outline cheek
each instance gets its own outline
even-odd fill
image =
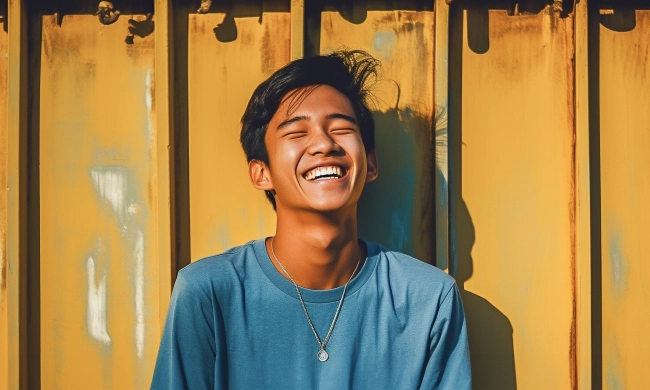
[[[293,160],[297,161],[302,157],[306,150],[309,145],[309,141],[308,137],[305,137],[297,139],[282,139],[276,140],[276,148],[279,155],[283,158],[287,160]]]
[[[272,156],[270,156],[272,170],[275,170],[276,175],[279,174],[285,176],[292,176],[296,169],[302,155],[301,150],[297,145],[292,145],[291,143],[281,142],[276,144]]]
[[[365,163],[367,158],[363,144],[359,142],[354,142],[348,144],[346,148],[346,152],[353,158],[360,167],[365,167]]]
[[[302,154],[300,148],[297,143],[283,143],[285,144],[278,148],[279,155],[278,157],[288,162],[297,162]]]

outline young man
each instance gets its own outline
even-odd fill
[[[471,382],[465,320],[459,294],[452,278],[433,266],[357,238],[357,204],[366,182],[376,179],[379,170],[374,147],[374,122],[367,104],[369,80],[377,76],[378,62],[364,52],[340,52],[329,55],[297,60],[277,71],[256,89],[242,118],[241,141],[249,163],[249,176],[254,187],[264,191],[277,212],[276,236],[258,240],[192,264],[178,272],[152,383],[154,389],[471,389]]]

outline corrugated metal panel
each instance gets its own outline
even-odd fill
[[[462,66],[462,73],[455,73],[450,94],[461,100],[450,116],[452,207],[455,255],[450,267],[458,282],[467,314],[473,374],[479,387],[493,389],[559,389],[574,388],[574,322],[574,131],[573,16],[563,18],[549,7],[536,14],[509,16],[505,10],[488,10],[477,6],[464,11],[462,38],[449,51],[455,51],[456,61],[449,66]]]
[[[22,2],[11,0],[8,5],[8,17],[12,23],[6,23],[8,31],[7,109],[8,115],[7,169],[6,173],[7,181],[6,277],[7,319],[7,334],[8,374],[1,386],[8,389],[27,388],[28,383],[27,366],[30,353],[27,344],[27,298],[28,294],[27,283],[27,227],[26,218],[28,205],[27,200],[27,99],[28,95],[27,58],[27,14]]]
[[[55,388],[145,388],[148,384],[158,346],[159,321],[158,304],[158,284],[157,228],[154,217],[158,203],[156,173],[157,146],[156,105],[154,98],[154,47],[153,24],[145,15],[122,17],[110,25],[99,24],[97,17],[90,15],[65,15],[59,24],[55,15],[42,17],[42,40],[40,82],[40,165],[41,217],[40,221],[41,271],[41,361],[42,383]],[[129,25],[139,27],[140,36],[130,37]]]
[[[322,54],[343,46],[365,50],[382,61],[383,79],[375,88],[377,100],[374,114],[376,129],[377,152],[380,166],[378,179],[368,184],[359,205],[360,224],[360,235],[367,239],[380,242],[389,247],[415,256],[431,263],[435,262],[434,241],[433,179],[436,174],[434,144],[435,143],[433,89],[433,11],[376,11],[368,10],[362,23],[352,23],[344,19],[339,12],[325,11],[321,16],[320,49]]]
[[[574,161],[575,177],[575,280],[575,339],[574,350],[576,361],[576,388],[584,390],[595,388],[597,384],[593,381],[592,366],[600,364],[594,360],[594,351],[601,348],[593,345],[592,318],[593,313],[592,284],[592,241],[591,232],[593,219],[591,190],[592,180],[591,160],[592,146],[596,138],[590,135],[590,115],[589,110],[590,92],[589,43],[589,3],[584,0],[575,4],[575,134],[575,157]]]
[[[602,373],[603,389],[646,389],[650,383],[650,373],[647,368],[647,358],[650,347],[650,334],[647,327],[650,322],[650,265],[647,260],[650,252],[650,174],[650,69],[648,63],[650,56],[650,10],[615,9],[613,14],[601,16],[600,39],[600,134],[602,206],[602,348]]]
[[[6,189],[8,184],[7,176],[8,168],[8,87],[7,79],[8,73],[8,33],[3,27],[7,25],[7,16],[6,7],[1,7],[0,12],[0,378],[8,378],[9,374],[8,343],[8,311],[7,278],[7,193]],[[6,379],[1,379],[0,388],[5,384]]]
[[[191,249],[192,260],[218,253],[256,238],[272,235],[275,230],[275,214],[263,193],[254,189],[250,184],[246,159],[239,142],[240,119],[254,88],[274,71],[290,60],[290,14],[286,12],[264,12],[259,8],[259,14],[243,9],[240,16],[236,9],[230,13],[190,14],[188,28],[188,62],[189,174]]]

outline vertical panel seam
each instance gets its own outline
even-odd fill
[[[26,265],[26,191],[27,147],[26,142],[27,120],[27,81],[26,72],[28,68],[26,36],[26,11],[24,2],[20,0],[10,0],[8,10],[9,63],[8,70],[8,145],[7,152],[8,158],[7,181],[8,185],[7,202],[7,286],[8,326],[8,359],[10,363],[7,388],[14,389],[26,389],[27,378],[26,333],[27,328]]]
[[[161,336],[172,288],[172,275],[175,271],[172,246],[173,241],[172,212],[174,199],[172,195],[172,188],[173,174],[171,153],[173,149],[173,101],[173,43],[170,24],[171,6],[170,0],[156,0],[154,5],[157,22],[155,33],[154,81],[157,106],[156,110],[157,156],[157,164],[156,168],[158,185],[157,208],[158,221],[157,225],[158,235],[158,246],[159,326]]]
[[[574,276],[575,289],[574,294],[575,303],[574,307],[575,329],[575,377],[574,388],[585,389],[591,389],[591,253],[590,249],[591,241],[589,156],[588,53],[588,23],[587,16],[588,4],[587,0],[575,1],[574,43],[575,47],[574,75],[575,122],[574,162],[575,180],[574,185],[575,225],[574,240],[575,256],[573,260],[575,269]]]
[[[449,255],[449,201],[450,197],[448,193],[449,189],[448,183],[449,179],[448,168],[449,153],[448,118],[448,61],[449,39],[449,7],[444,0],[434,0],[434,9],[434,103],[433,107],[434,111],[434,149],[435,159],[434,163],[438,164],[445,181],[443,188],[434,188],[436,223],[435,229],[436,233],[436,258],[434,259],[436,266],[448,270]],[[439,149],[437,141],[437,125],[439,121],[446,123],[444,143]],[[443,217],[438,218],[439,214]]]

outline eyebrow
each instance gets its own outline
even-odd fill
[[[276,130],[280,130],[285,127],[296,122],[312,119],[309,116],[303,115],[301,116],[296,116],[288,119],[279,124]],[[335,119],[342,119],[358,125],[357,120],[353,117],[345,114],[339,113],[328,114],[325,118],[328,120]]]

